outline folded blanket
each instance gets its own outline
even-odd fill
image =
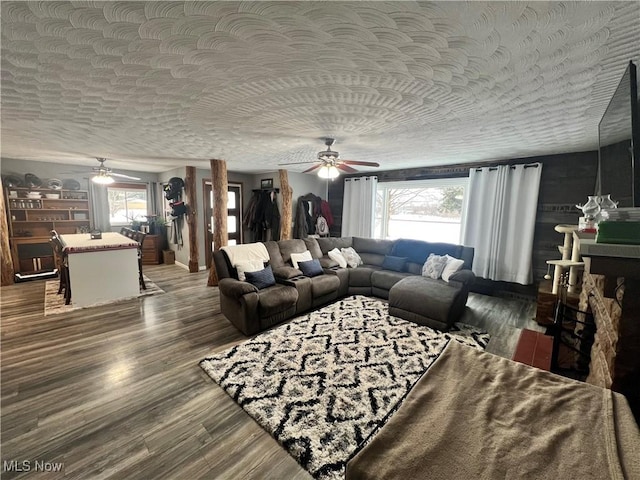
[[[236,266],[240,263],[258,260],[264,262],[270,261],[270,258],[267,249],[263,243],[252,243],[248,244],[244,244],[220,247],[226,254],[232,266]]]
[[[450,341],[441,355],[413,388],[399,409],[380,431],[347,465],[346,480],[373,479],[425,479],[436,480],[505,479],[640,479],[640,433],[624,396],[611,391],[569,379],[505,359]]]

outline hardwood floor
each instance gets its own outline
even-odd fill
[[[211,352],[219,351],[246,339],[220,314],[217,288],[206,287],[207,271],[191,274],[175,265],[145,266],[145,273],[167,293],[61,315],[43,317],[44,281],[24,283],[1,288],[1,388],[2,478],[141,479],[240,479],[311,479],[297,463],[199,368],[198,361]],[[536,304],[519,300],[506,300],[472,294],[462,321],[482,327],[492,334],[487,351],[510,358],[521,328],[539,329],[533,320]],[[60,472],[35,472],[36,460],[63,464]],[[22,471],[4,471],[8,461],[17,461]]]

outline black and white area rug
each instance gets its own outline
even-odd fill
[[[352,296],[263,333],[246,342],[203,359],[199,365],[250,415],[282,445],[300,464],[316,478],[325,480],[343,478],[347,461],[371,434],[383,425],[421,375],[425,372],[452,338],[465,344],[484,350],[489,340],[489,335],[468,325],[458,324],[447,334],[388,315],[388,305],[381,300],[360,296]]]

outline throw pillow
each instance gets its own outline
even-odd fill
[[[346,248],[341,248],[341,252],[345,258],[349,267],[354,268],[363,263],[361,258],[356,251],[351,247]]]
[[[444,268],[446,266],[447,260],[446,256],[441,256],[433,254],[430,254],[422,268],[422,276],[426,276],[434,279],[438,279],[441,275]]]
[[[338,263],[341,268],[347,268],[347,262],[344,256],[338,248],[335,248],[327,253],[328,257]]]
[[[298,262],[298,268],[302,271],[305,276],[310,277],[314,277],[320,275],[324,273],[321,265],[318,259],[314,259],[310,261],[302,261]]]
[[[447,262],[441,274],[442,279],[448,282],[451,275],[458,271],[463,267],[464,261],[460,259],[455,258],[448,255],[445,255]]]
[[[399,272],[403,271],[408,257],[399,257],[395,256],[385,255],[384,260],[382,264],[382,268],[385,269]]]
[[[259,271],[265,268],[263,262],[259,260],[255,260],[253,261],[249,261],[238,263],[235,267],[237,271],[238,276],[238,280],[242,281],[246,281],[245,272],[254,272]]]
[[[293,253],[290,255],[292,264],[294,268],[298,269],[298,262],[303,261],[309,261],[313,259],[310,252],[308,250],[302,253]]]
[[[245,272],[246,281],[250,283],[260,290],[276,284],[276,283],[271,266],[267,266],[267,267],[259,271],[253,272]]]

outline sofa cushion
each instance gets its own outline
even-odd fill
[[[311,253],[307,250],[302,253],[291,253],[290,255],[290,259],[292,264],[294,268],[298,268],[299,270],[299,262],[307,261],[311,261],[312,259]]]
[[[308,237],[303,239],[304,242],[307,248],[310,252],[313,258],[320,258],[324,255],[315,237]]]
[[[258,292],[259,301],[258,302],[258,309],[260,317],[269,317],[287,310],[297,303],[298,297],[298,293],[296,289],[292,287],[276,284],[276,285],[263,289]]]
[[[394,242],[393,240],[375,239],[359,237],[353,237],[353,247],[359,254],[366,253],[375,253],[383,256],[386,255],[391,254],[391,250],[393,246]],[[399,256],[408,256],[406,255],[396,255]]]
[[[386,255],[384,258],[382,265],[381,265],[383,269],[390,270],[398,272],[403,272],[404,268],[407,261],[407,257],[401,257]]]
[[[348,266],[352,268],[356,268],[363,263],[363,261],[359,254],[351,247],[346,248],[342,248],[341,252],[347,262]]]
[[[448,282],[451,275],[452,275],[461,269],[464,263],[464,261],[460,259],[457,259],[448,255],[445,255],[447,262],[441,274],[441,278],[445,281]]]
[[[337,294],[337,291],[340,285],[340,279],[335,275],[325,274],[311,278],[312,284],[312,294],[314,299],[327,295],[334,292]]]
[[[343,248],[347,248],[352,246],[352,237],[322,237],[317,239],[317,242],[324,256],[331,250],[335,248],[341,249]]]
[[[453,257],[460,258],[459,254],[462,247],[459,245],[437,242],[428,242],[419,240],[407,239],[397,239],[394,243],[391,254],[395,256],[406,256],[412,262],[423,264],[431,253],[436,255],[443,256],[447,254]]]
[[[289,239],[287,240],[281,240],[277,242],[280,250],[280,253],[285,264],[289,263],[291,259],[290,255],[293,253],[302,253],[309,250],[308,249],[305,243],[302,239]]]
[[[385,255],[374,253],[364,252],[360,254],[363,264],[374,265],[381,268],[385,258]]]
[[[280,251],[279,242],[273,241],[264,242],[266,248],[269,254],[269,259],[270,257],[269,263],[273,269],[280,267],[285,266],[286,263],[282,257]]]
[[[399,272],[388,270],[377,270],[372,272],[371,279],[371,286],[386,290],[390,290],[397,282],[411,275],[411,274],[404,272]]]
[[[286,280],[293,278],[298,277],[303,275],[302,271],[293,267],[289,266],[281,266],[283,267],[273,268],[274,276],[279,279]]]
[[[318,259],[313,259],[309,261],[302,261],[298,262],[298,267],[306,277],[315,277],[323,274],[323,270],[321,265]]]
[[[444,268],[445,268],[447,261],[446,257],[433,254],[430,254],[425,263],[422,270],[422,276],[427,277],[434,279],[439,279]]]
[[[447,330],[463,313],[468,293],[465,288],[427,277],[411,275],[395,284],[389,291],[389,314],[440,330]]]
[[[349,269],[349,287],[371,287],[371,276],[373,272],[380,269],[380,267],[370,266],[364,266],[364,265],[354,269]]]
[[[275,285],[275,279],[271,268],[272,267],[268,266],[261,270],[253,272],[245,271],[246,281],[261,290],[271,286]]]

